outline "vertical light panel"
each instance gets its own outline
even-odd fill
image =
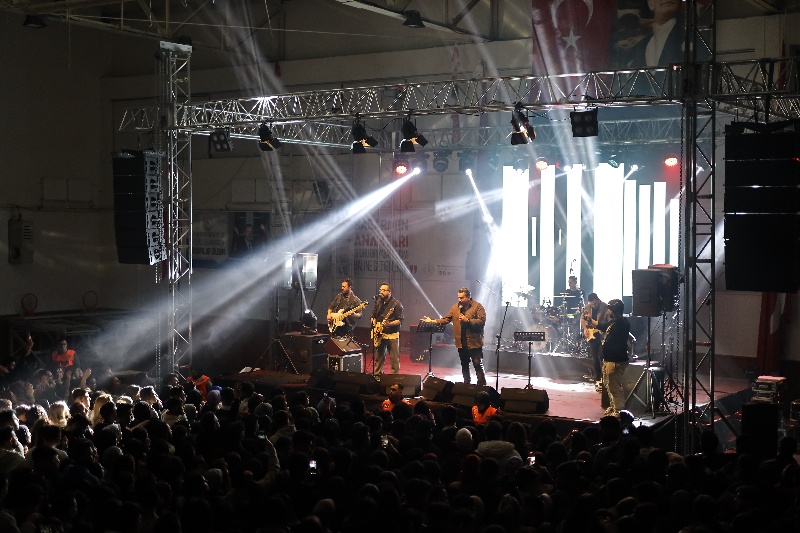
[[[638,268],[642,269],[646,269],[650,264],[651,225],[650,202],[651,185],[640,185],[639,190],[639,219],[638,262]]]
[[[519,173],[511,166],[503,166],[503,204],[501,234],[501,246],[498,251],[503,254],[503,260],[500,266],[500,270],[502,277],[502,295],[503,301],[510,301],[512,306],[526,306],[528,301],[518,297],[515,293],[522,286],[528,284],[528,259],[524,244],[528,239],[528,172]]]
[[[580,281],[581,253],[581,202],[582,198],[581,181],[583,165],[574,165],[567,172],[567,219],[566,242],[566,276],[575,275]]]
[[[601,163],[595,171],[594,228],[594,283],[593,288],[600,298],[606,301],[620,297],[622,293],[623,243],[623,194],[624,172],[623,165],[616,169],[605,163]]]
[[[679,266],[679,256],[680,252],[679,247],[679,234],[680,236],[679,214],[680,208],[678,199],[671,199],[669,206],[669,215],[670,219],[669,226],[669,251],[669,264],[675,266]]]
[[[636,245],[637,211],[636,199],[637,193],[637,181],[629,179],[624,182],[624,212],[623,231],[624,235],[623,240],[623,290],[622,294],[625,296],[632,296],[632,272],[636,267]]]
[[[531,256],[533,257],[537,256],[537,217],[533,216],[535,217],[531,217]]]
[[[540,298],[551,298],[554,293],[554,262],[555,256],[554,241],[555,167],[551,165],[541,172],[541,192],[540,215],[539,261],[540,269],[539,292]]]
[[[653,248],[652,255],[652,264],[664,264],[666,261],[666,229],[665,225],[666,197],[666,182],[655,182],[653,185],[653,211],[652,244]]]

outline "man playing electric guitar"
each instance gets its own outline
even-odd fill
[[[380,294],[372,315],[372,322],[373,328],[372,335],[376,348],[373,374],[378,380],[383,370],[387,351],[390,357],[392,374],[399,374],[399,333],[401,324],[403,320],[403,308],[401,303],[392,297],[389,283],[383,283],[380,287]]]
[[[591,358],[594,372],[593,378],[596,382],[595,389],[601,391],[602,375],[602,359],[601,352],[603,332],[596,328],[597,322],[608,322],[611,318],[611,313],[605,303],[599,299],[596,293],[590,293],[587,298],[588,303],[584,308],[581,317],[581,324],[583,328],[585,338],[588,343],[588,351]]]
[[[327,310],[327,318],[331,335],[343,336],[352,332],[355,327],[356,320],[362,317],[362,312],[349,313],[346,317],[344,315],[358,306],[363,302],[352,292],[352,280],[346,277],[341,284],[341,293],[337,295]]]

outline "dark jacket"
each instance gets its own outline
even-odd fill
[[[626,318],[622,317],[620,319],[605,323],[601,323],[597,326],[602,329],[606,329],[602,352],[604,361],[611,362],[623,362],[628,361],[628,353],[627,353],[630,325]]]
[[[386,303],[379,299],[373,311],[372,318],[374,318],[377,323],[381,322],[389,316],[387,323],[398,319],[402,324],[403,318],[403,307],[401,303],[392,297]],[[388,326],[384,328],[383,332],[388,334],[400,332],[401,324],[392,326]]]

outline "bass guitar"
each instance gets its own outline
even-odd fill
[[[337,328],[344,326],[344,319],[353,314],[359,311],[369,305],[369,302],[363,302],[355,307],[349,310],[345,311],[339,311],[331,314],[331,318],[328,323],[329,329],[330,334],[333,335]]]

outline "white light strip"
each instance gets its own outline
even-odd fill
[[[567,171],[567,207],[566,238],[567,242],[566,247],[566,276],[575,275],[580,281],[581,253],[581,189],[582,165],[574,165],[571,169]]]
[[[666,194],[666,182],[655,182],[653,185],[653,226],[652,231],[653,239],[652,264],[664,264],[666,261],[666,230],[665,226]]]
[[[503,261],[499,268],[502,274],[502,297],[504,302],[509,301],[513,307],[524,307],[528,304],[527,299],[521,298],[515,294],[523,286],[528,285],[528,263],[527,252],[521,244],[528,240],[527,230],[529,177],[527,171],[520,173],[512,167],[506,165],[503,169],[503,199],[501,233],[501,245],[498,251],[503,254]]]
[[[670,219],[669,226],[669,235],[670,249],[669,256],[670,260],[669,264],[675,266],[679,266],[679,259],[680,255],[679,244],[680,227],[679,226],[679,215],[680,208],[678,199],[671,199],[669,206],[669,215]]]
[[[555,256],[554,241],[554,228],[555,178],[555,167],[551,165],[541,172],[541,197],[540,212],[539,265],[540,271],[539,292],[540,298],[552,298],[554,291],[554,260]]]
[[[533,216],[535,217],[531,217],[531,256],[533,257],[537,256],[537,217]]]
[[[617,170],[602,162],[595,171],[594,226],[594,282],[593,289],[603,301],[621,297],[622,291],[623,231],[623,195],[624,169],[621,165]]]
[[[650,264],[651,224],[650,203],[651,185],[640,185],[639,190],[639,212],[638,269],[646,269]]]
[[[625,296],[632,296],[632,272],[636,267],[636,245],[637,211],[636,201],[637,189],[637,181],[628,179],[624,183],[624,213],[623,230],[624,234],[623,241],[623,290],[622,294]]]

